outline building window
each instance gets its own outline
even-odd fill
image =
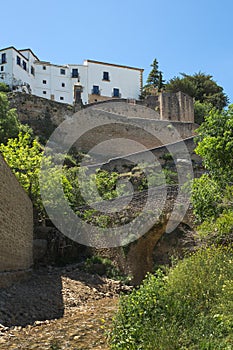
[[[120,97],[120,93],[118,88],[113,88],[113,97]]]
[[[109,72],[103,72],[103,80],[108,81],[110,81],[109,76]]]
[[[65,83],[62,83],[62,87],[65,87]]]
[[[43,91],[43,94],[46,94],[46,91]]]
[[[4,70],[4,66],[1,66],[1,72],[5,71]]]
[[[45,80],[43,80],[43,84],[46,84],[48,82]]]
[[[3,53],[1,56],[1,61],[2,65],[4,63],[6,63],[6,53]]]
[[[60,73],[61,75],[65,75],[66,73],[65,69],[60,69]]]
[[[17,57],[17,65],[20,65],[21,67],[21,59],[18,55]]]
[[[97,86],[93,85],[92,94],[99,95],[100,95],[100,91],[99,86]]]
[[[27,65],[25,61],[23,61],[23,68],[26,72],[27,69]]]
[[[79,74],[78,76],[78,69],[74,68],[76,69],[72,69],[72,78],[78,78]]]
[[[33,66],[31,66],[31,74],[34,75],[35,75],[35,70]]]
[[[64,100],[64,97],[60,96],[60,100]]]
[[[46,66],[43,66],[43,70],[46,70]]]

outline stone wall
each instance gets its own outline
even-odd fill
[[[95,149],[96,154],[104,154],[110,158],[129,154],[141,151],[143,149],[149,149],[162,146],[166,144],[178,142],[179,141],[194,136],[195,134],[196,125],[192,123],[185,123],[181,122],[157,120],[154,119],[126,116],[122,114],[118,114],[118,111],[109,111],[106,103],[102,108],[95,106],[91,109],[85,109],[80,112],[82,116],[83,123],[82,127],[88,130],[83,137],[80,137],[76,143],[77,149],[81,151],[86,152],[98,145],[98,151]],[[69,143],[70,138],[75,139],[75,133],[77,134],[78,124],[76,127],[75,122],[69,126],[69,132],[66,132],[63,137],[64,143]],[[101,120],[102,125],[95,127],[92,126],[94,120]],[[122,113],[121,103],[116,103],[116,104]],[[122,139],[118,144],[114,143],[114,139],[118,139]],[[135,141],[130,144],[127,140]],[[112,142],[105,143],[103,142],[108,140]],[[131,109],[135,109],[133,105]]]
[[[97,144],[104,140],[117,138],[130,139],[142,144],[147,148],[151,148],[158,147],[166,143],[176,142],[180,139],[184,139],[194,135],[195,125],[187,120],[185,122],[172,120],[169,121],[161,120],[159,113],[151,108],[147,108],[143,105],[135,105],[124,100],[114,100],[114,103],[107,101],[92,105],[95,110],[95,114],[90,114],[90,108],[85,108],[81,110],[86,123],[90,125],[92,120],[100,115],[106,123],[105,127],[98,128],[94,128],[76,143],[78,150],[86,152]],[[24,93],[10,93],[9,98],[11,106],[16,108],[19,118],[22,123],[26,123],[33,128],[35,134],[39,136],[41,141],[44,143],[59,124],[73,115],[76,111],[81,109],[81,106],[72,106],[52,101]],[[107,152],[109,153],[109,157],[113,157],[128,153],[132,153],[136,151],[133,145],[133,149],[128,149],[128,144],[125,148],[122,142],[122,152],[116,151],[114,144],[112,144],[112,149],[108,147]],[[160,140],[160,135],[165,135],[165,142]],[[154,137],[153,134],[157,134],[159,137]],[[155,97],[156,103],[158,102],[157,96]],[[99,152],[105,153],[104,149]]]
[[[189,122],[194,123],[194,111],[193,98],[181,92],[173,93],[163,92],[158,95],[146,97],[144,100],[136,102],[141,104],[158,112],[160,116],[160,120],[167,120],[185,122]]]
[[[50,135],[59,124],[74,113],[77,107],[53,101],[33,95],[17,92],[13,93],[9,93],[8,96],[11,108],[16,108],[19,119],[23,124],[28,124],[34,131],[34,133],[40,137],[42,141],[49,138]]]
[[[0,250],[0,287],[3,287],[25,276],[30,269],[33,263],[33,255],[32,251],[33,237],[33,214],[32,203],[25,192],[20,185],[1,155],[0,156],[0,237],[1,241]]]
[[[159,95],[160,105],[160,114],[161,120],[169,120],[187,122],[194,122],[194,114],[193,99],[189,96],[181,92],[179,92],[175,94],[173,93],[162,93]]]

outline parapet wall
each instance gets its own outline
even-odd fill
[[[142,108],[141,118],[137,117],[133,117],[134,113],[134,107],[122,102],[114,105],[112,103],[99,106],[94,106],[89,109],[85,109],[79,112],[84,122],[82,126],[89,130],[84,136],[79,138],[75,145],[78,150],[86,152],[98,145],[98,150],[99,154],[109,155],[109,158],[116,157],[137,152],[142,150],[141,144],[147,149],[150,149],[177,142],[195,135],[196,124],[187,122],[157,120],[142,117],[147,115],[148,109],[143,106],[139,106],[139,115]],[[63,138],[68,144],[70,136],[74,140],[76,131],[74,126],[69,133],[65,134]],[[92,123],[94,119],[101,120],[102,125],[98,127],[91,127]],[[121,139],[117,146],[114,142],[114,139]],[[124,142],[124,140],[129,140],[136,141],[131,144],[128,142]],[[104,140],[112,140],[105,145]],[[143,109],[145,109],[145,113],[143,115]],[[127,106],[127,111],[124,112]],[[132,109],[130,113],[130,108]]]
[[[81,110],[81,106],[71,106],[24,93],[10,93],[8,96],[12,107],[16,107],[19,118],[22,123],[26,123],[33,128],[35,134],[39,136],[42,142],[47,140],[58,125],[60,125],[64,120],[69,119],[79,109],[83,115],[85,123],[91,125],[92,120],[96,117],[96,112],[105,121],[106,125],[101,128],[94,128],[84,137],[78,140],[76,144],[78,151],[87,152],[94,146],[102,141],[116,138],[131,139],[142,144],[147,148],[153,148],[188,138],[194,135],[194,131],[196,127],[193,121],[193,103],[192,98],[182,93],[172,94],[166,93],[162,93],[158,96],[151,96],[143,101],[132,101],[135,103],[129,103],[125,100],[121,100],[106,101],[91,105],[91,108],[95,109],[95,116],[90,114],[90,108],[85,108]],[[124,144],[121,145],[122,152],[116,151],[114,143],[106,150],[110,157],[115,157],[123,154],[136,152],[137,149],[129,149],[127,144],[124,150]],[[100,149],[100,153],[106,152]],[[160,136],[164,136],[162,141]],[[152,135],[158,135],[157,138]]]
[[[18,181],[0,154],[0,243],[0,288],[6,286],[19,279],[24,278],[30,269],[33,263],[33,252],[32,248],[33,240],[33,213],[32,204],[26,193],[20,185]]]

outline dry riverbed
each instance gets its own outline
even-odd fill
[[[120,282],[94,275],[89,274],[80,270],[76,264],[65,268],[53,268],[37,271],[29,281],[17,284],[9,288],[0,290],[0,349],[3,350],[7,349],[12,350],[43,349],[58,350],[62,349],[81,350],[97,349],[108,350],[106,332],[109,328],[113,314],[117,307],[118,297],[120,292],[128,292],[131,288],[124,285]]]

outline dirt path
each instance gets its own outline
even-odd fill
[[[75,350],[81,350],[98,349],[105,350],[109,349],[107,345],[106,332],[109,327],[114,312],[117,308],[118,296],[120,291],[129,290],[130,288],[118,282],[85,273],[74,266],[63,269],[55,269],[51,271],[45,271],[34,274],[30,281],[17,284],[11,288],[0,290],[0,350],[21,350],[36,349],[41,350],[45,349],[54,350],[68,349]]]

